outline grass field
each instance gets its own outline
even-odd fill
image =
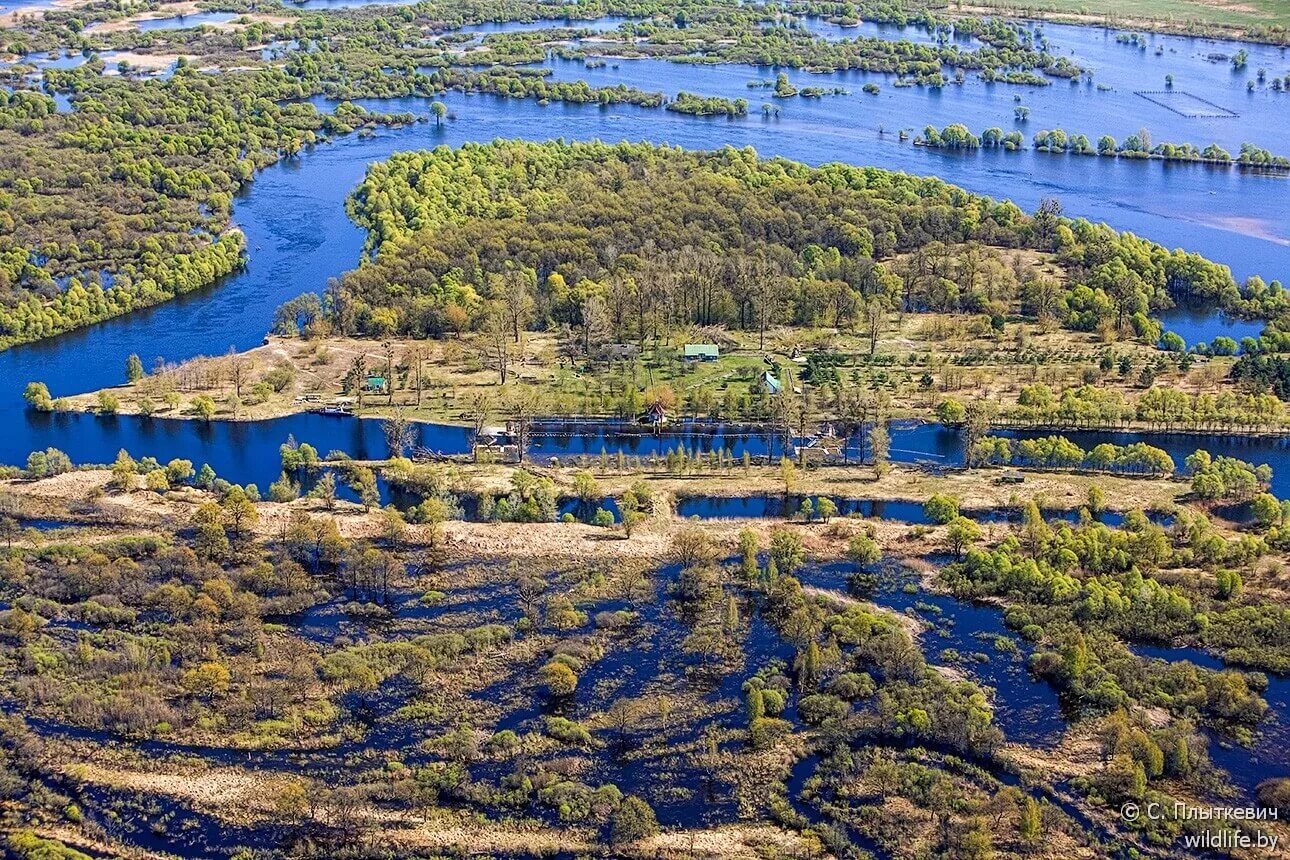
[[[1290,0],[970,0],[970,2],[951,4],[951,10],[965,12],[988,12],[1073,19],[1091,23],[1109,23],[1119,26],[1143,26],[1154,23],[1170,30],[1201,32],[1223,30],[1255,35],[1270,28],[1281,28],[1280,41],[1286,38],[1285,30],[1290,29]]]

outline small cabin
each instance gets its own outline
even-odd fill
[[[683,349],[683,359],[688,362],[697,361],[715,361],[720,357],[719,347],[715,344],[686,344]]]
[[[823,463],[830,457],[830,452],[820,444],[817,438],[793,440],[792,451],[794,458],[804,464],[818,465]]]
[[[388,389],[387,387],[388,383],[386,377],[377,375],[371,375],[366,377],[363,390],[368,393],[378,393],[382,394],[387,393]]]
[[[602,346],[599,358],[604,361],[635,361],[639,356],[639,348],[636,344],[613,343]]]
[[[655,426],[659,426],[667,423],[668,419],[665,409],[661,403],[655,402],[646,413],[644,418],[644,422]]]
[[[778,378],[770,371],[765,371],[761,380],[762,386],[769,395],[779,395],[782,389],[782,384]]]

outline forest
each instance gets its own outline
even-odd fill
[[[373,167],[349,200],[351,215],[367,229],[374,258],[339,279],[319,306],[318,320],[345,334],[433,336],[469,329],[561,327],[583,333],[585,352],[606,341],[644,341],[671,327],[720,325],[760,333],[775,325],[864,327],[867,316],[892,310],[972,312],[1001,317],[1018,313],[1081,331],[1150,329],[1147,315],[1186,296],[1201,296],[1237,306],[1254,293],[1237,285],[1226,267],[1085,221],[1066,219],[1052,202],[1029,215],[1014,205],[969,194],[938,180],[841,165],[813,168],[781,159],[759,160],[750,149],[702,153],[644,145],[500,142],[400,155]],[[1008,262],[1001,248],[1048,254],[1062,268],[1062,281]]]
[[[201,74],[193,67],[181,67],[170,81],[138,85],[126,80],[101,76],[102,60],[75,70],[47,70],[51,86],[75,91],[79,109],[70,113],[57,113],[49,95],[24,91],[0,95],[0,345],[39,339],[150,305],[210,284],[244,265],[243,238],[230,224],[232,195],[261,168],[318,140],[372,123],[406,123],[413,118],[375,114],[344,104],[332,115],[322,115],[309,103],[292,103],[305,92],[281,71],[260,71],[231,78]]]
[[[692,522],[671,516],[667,484],[638,468],[542,469],[415,463],[395,456],[378,466],[422,500],[412,508],[382,507],[373,468],[290,442],[281,448],[285,493],[234,484],[191,462],[119,454],[110,467],[76,467],[59,451],[38,452],[0,488],[4,608],[0,613],[0,695],[23,714],[0,721],[0,766],[8,808],[22,816],[8,847],[33,859],[67,841],[157,839],[192,853],[235,848],[309,856],[377,857],[392,841],[433,851],[511,839],[534,855],[553,839],[612,856],[683,856],[685,838],[739,824],[751,845],[726,845],[727,856],[847,855],[862,847],[892,851],[911,838],[955,856],[1053,857],[1044,840],[1101,857],[1125,843],[1152,857],[1193,825],[1173,816],[1128,829],[1099,812],[1107,804],[1230,796],[1229,777],[1211,754],[1222,744],[1252,744],[1269,722],[1265,672],[1290,667],[1290,627],[1266,586],[1286,543],[1290,510],[1267,495],[1268,469],[1199,452],[1180,465],[1196,497],[1249,500],[1259,518],[1240,532],[1190,501],[1103,525],[1109,496],[1094,482],[1077,520],[1045,519],[1034,499],[1009,504],[1014,517],[989,529],[965,516],[958,496],[934,492],[925,500],[926,525],[833,516],[820,496],[820,519]],[[1100,764],[1066,780],[1070,748],[1017,743],[1018,714],[967,675],[969,667],[1058,693],[1067,731],[1097,751]],[[991,602],[1000,625],[964,651],[944,643],[957,619],[939,617],[946,595]],[[623,522],[553,522],[565,496],[620,504]],[[1227,664],[1221,668],[1143,658],[1134,648],[1153,643],[1211,649]],[[762,481],[782,468],[744,466],[728,481]],[[1260,799],[1276,805],[1282,781],[1259,786]],[[905,567],[936,559],[922,584]],[[30,527],[37,513],[59,517],[57,527]],[[357,502],[337,496],[338,483],[357,489]],[[1022,456],[1061,446],[1039,439]],[[462,521],[465,499],[479,499],[470,521]],[[590,555],[565,552],[576,545],[604,547]],[[149,749],[145,764],[127,750]]]
[[[548,80],[511,64],[542,57],[551,32],[489,35],[481,53],[460,54],[453,34],[427,44],[420,35],[483,20],[548,20],[577,27],[565,5],[517,2],[504,8],[458,4],[358,10],[344,14],[308,15],[286,7],[278,19],[248,5],[223,3],[217,8],[248,13],[234,29],[136,30],[106,26],[159,5],[97,2],[22,19],[0,33],[0,48],[21,56],[40,50],[83,54],[90,60],[78,68],[39,70],[44,88],[35,90],[24,61],[0,71],[14,90],[0,95],[0,346],[48,337],[208,286],[245,264],[242,236],[230,226],[231,198],[259,169],[334,136],[369,125],[408,123],[412,118],[370,115],[345,103],[330,117],[303,100],[318,94],[343,99],[417,94],[432,98],[448,90],[577,103],[628,103],[702,116],[747,114],[747,103],[685,92],[669,94]],[[633,47],[680,61],[716,61],[868,69],[939,78],[942,63],[965,69],[1039,68],[1053,74],[1078,74],[1036,47],[1020,28],[970,19],[961,26],[984,44],[974,51],[871,39],[827,41],[795,26],[762,27],[770,11],[721,2],[668,5],[617,2],[578,6],[579,19],[614,14],[648,19],[625,27],[623,37],[646,36]],[[178,54],[173,77],[137,80],[130,74],[104,76],[108,50],[128,56]],[[831,10],[807,6],[797,11],[937,24],[897,8],[839,5]],[[248,67],[248,46],[267,42],[308,46],[288,52],[283,64],[260,58]],[[58,112],[52,93],[69,95],[77,109]],[[219,76],[200,73],[207,66],[224,70]]]

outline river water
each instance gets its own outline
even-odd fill
[[[80,462],[108,461],[120,446],[134,453],[223,462],[245,481],[241,468],[273,456],[287,433],[361,457],[372,431],[300,418],[236,428],[138,419],[24,415],[20,394],[27,381],[44,380],[56,395],[90,390],[122,381],[128,354],[172,361],[258,345],[277,305],[356,265],[364,236],[344,214],[343,200],[371,163],[399,151],[505,137],[651,140],[704,149],[729,144],[815,163],[838,160],[939,175],[975,191],[1010,197],[1027,208],[1056,195],[1071,214],[1081,214],[1231,263],[1238,273],[1277,277],[1290,263],[1290,227],[1284,213],[1286,180],[1206,167],[1016,153],[952,154],[914,148],[876,130],[910,123],[966,121],[973,127],[1004,122],[1017,93],[1038,113],[1046,98],[1070,105],[1071,117],[1105,109],[1106,114],[1087,131],[1123,134],[1144,117],[1150,104],[1118,87],[1112,93],[1060,82],[1046,89],[969,82],[935,91],[886,87],[876,99],[858,91],[862,76],[845,75],[851,96],[784,100],[779,119],[701,119],[630,106],[548,105],[481,95],[450,94],[444,98],[457,120],[338,139],[263,171],[236,199],[235,220],[247,235],[250,258],[246,270],[173,302],[49,340],[8,350],[0,356],[0,418],[8,430],[0,441],[0,462],[19,463],[35,448],[60,447]],[[1230,98],[1234,75],[1228,66],[1197,59],[1215,50],[1234,52],[1237,46],[1158,36],[1166,51],[1161,57],[1116,43],[1110,33],[1097,29],[1047,27],[1050,40],[1097,59],[1097,82],[1130,80],[1143,64],[1174,62],[1207,98]],[[624,61],[591,71],[574,62],[551,59],[557,77],[584,77],[599,83],[621,80],[651,89],[749,96],[748,82],[769,72],[744,66],[693,67],[657,61]],[[1289,95],[1259,91],[1248,98],[1231,140],[1250,134],[1265,143]],[[1185,120],[1166,111],[1155,127],[1157,139],[1205,140],[1225,127],[1214,120]],[[949,443],[929,447],[896,440],[893,449],[909,448],[915,458],[952,460]],[[1251,46],[1252,64],[1278,70],[1289,63],[1279,49]],[[605,440],[554,442],[539,453],[600,452]],[[372,109],[429,112],[425,99],[364,101]],[[430,447],[446,451],[464,445],[460,431],[433,431]],[[1186,329],[1190,342],[1229,331],[1191,318]],[[1285,457],[1282,444],[1254,443],[1250,456]],[[824,83],[823,76],[789,72],[798,83]],[[1030,126],[1043,124],[1033,112]]]
[[[1051,126],[1121,138],[1147,124],[1157,140],[1223,143],[1233,150],[1244,138],[1276,150],[1289,95],[1244,85],[1259,65],[1276,75],[1290,71],[1283,50],[1252,45],[1246,73],[1206,59],[1209,53],[1235,53],[1241,46],[1170,37],[1149,37],[1147,51],[1120,44],[1105,30],[1049,26],[1044,29],[1053,44],[1096,69],[1095,86],[1058,82],[1044,90],[969,82],[937,91],[893,88],[884,76],[788,74],[800,86],[846,86],[851,95],[782,101],[778,119],[704,120],[626,106],[543,106],[487,96],[449,95],[444,99],[458,120],[337,140],[265,170],[236,200],[235,219],[248,236],[249,266],[221,283],[150,310],[0,354],[0,462],[22,463],[30,450],[58,446],[79,462],[109,462],[121,447],[138,456],[183,457],[210,464],[228,480],[267,484],[279,471],[278,447],[289,434],[324,451],[341,450],[355,457],[384,456],[384,441],[377,422],[306,415],[242,424],[33,413],[22,409],[21,390],[29,380],[44,380],[57,396],[121,382],[128,354],[173,361],[257,345],[276,306],[356,264],[364,236],[344,215],[343,200],[370,163],[404,150],[504,137],[650,140],[706,149],[731,143],[816,164],[834,160],[926,173],[1033,208],[1042,197],[1057,196],[1071,215],[1082,215],[1232,264],[1238,275],[1284,276],[1290,269],[1290,227],[1285,214],[1286,180],[1212,168],[1019,153],[953,154],[916,149],[879,130],[965,121],[974,132],[993,124],[1010,130],[1016,95],[1033,111],[1023,133]],[[989,659],[962,665],[999,692],[998,718],[1012,738],[1049,743],[1065,722],[1055,693],[1027,677],[1021,660],[991,642],[1009,635],[992,609],[957,605],[945,598],[887,588],[877,599],[893,609],[918,613],[933,625],[923,643],[933,661],[980,652]],[[622,61],[596,70],[555,59],[547,61],[559,79],[585,78],[594,83],[623,82],[673,95],[680,90],[750,99],[755,113],[765,91],[748,89],[747,82],[771,72],[734,66],[690,67],[655,61]],[[588,434],[552,434],[535,440],[534,455],[597,457],[602,450],[649,457],[677,447],[773,454],[775,442],[759,434],[733,431],[715,436],[690,432],[662,438],[625,435],[611,427]],[[1197,447],[1274,465],[1278,495],[1290,496],[1290,441],[1183,435],[1074,434],[1085,449],[1098,441],[1144,441],[1164,447],[1179,462]],[[938,425],[898,425],[893,431],[892,458],[902,462],[961,463],[963,442],[955,430]],[[1135,89],[1161,89],[1165,73],[1175,75],[1175,87],[1240,114],[1236,119],[1182,118],[1134,94]],[[1258,778],[1285,771],[1265,742],[1255,755],[1229,748],[1214,753],[1248,796]],[[426,424],[419,444],[444,453],[464,452],[470,440],[462,428]],[[1189,344],[1233,331],[1234,325],[1194,315],[1183,319]],[[424,99],[364,102],[372,109],[429,111]],[[835,569],[804,572],[804,580],[839,590],[844,585]],[[1275,724],[1284,729],[1286,690],[1274,681]],[[307,0],[306,9],[358,4],[347,0]],[[1158,656],[1203,661],[1207,654],[1170,652]],[[870,79],[883,85],[877,97],[859,92]]]

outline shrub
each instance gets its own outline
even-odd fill
[[[752,747],[756,750],[762,751],[771,749],[776,746],[791,733],[792,727],[791,723],[781,719],[770,717],[763,717],[752,721],[750,728],[750,739]]]
[[[825,694],[813,694],[802,698],[799,703],[798,711],[803,721],[810,725],[819,725],[829,719],[840,719],[846,716],[850,709],[847,703],[833,695]]]
[[[549,736],[566,744],[590,747],[594,743],[590,732],[579,723],[559,716],[547,717],[545,725],[545,733]]]
[[[645,801],[633,795],[628,795],[611,816],[610,827],[611,844],[618,845],[648,838],[658,833],[659,827],[654,811]]]
[[[940,524],[948,523],[959,515],[959,507],[957,499],[948,495],[934,494],[924,505],[924,513],[933,523]]]
[[[544,665],[539,671],[541,681],[551,696],[560,697],[571,695],[577,688],[578,676],[566,663],[553,660]]]

